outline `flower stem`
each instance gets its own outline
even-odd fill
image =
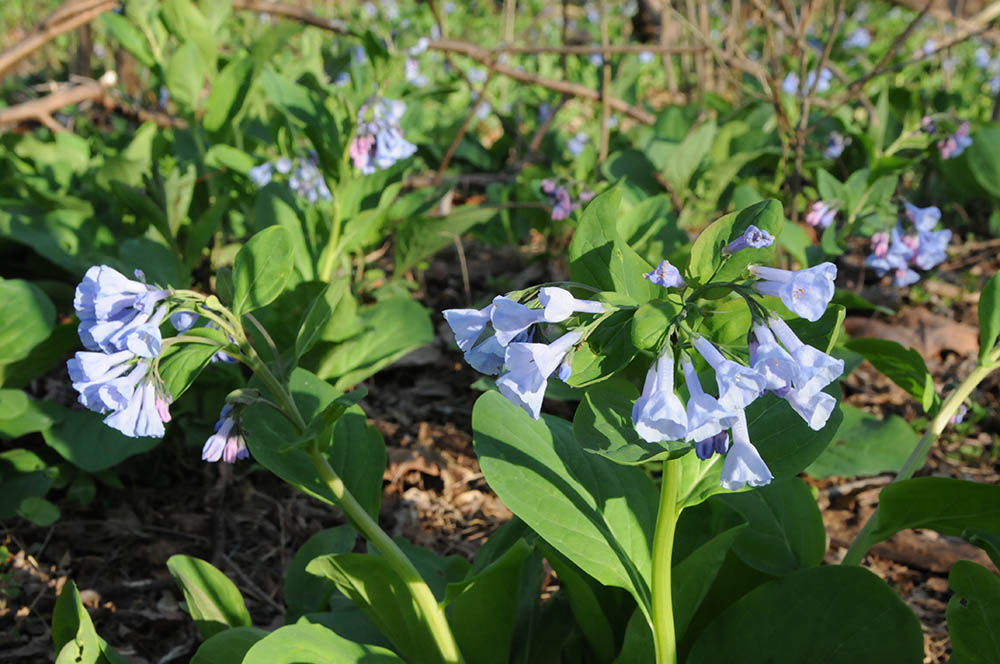
[[[986,362],[976,367],[942,404],[938,412],[892,482],[895,483],[911,478],[924,464],[929,451],[964,401],[979,384],[998,367],[998,353],[994,352]],[[874,512],[856,536],[845,555],[842,564],[853,565],[860,564],[869,550],[878,540],[870,536],[879,512],[878,505]]]
[[[424,619],[426,625],[439,649],[442,663],[457,664],[463,661],[444,612],[432,592],[415,567],[400,548],[368,513],[353,495],[322,453],[314,439],[309,445],[309,454],[314,468],[336,498],[338,505],[370,544],[376,548],[382,557],[394,570],[405,584]],[[308,426],[297,407],[289,390],[276,377],[255,352],[250,355],[250,367],[268,388],[281,408],[301,432]]]
[[[676,497],[680,466],[676,460],[664,462],[661,483],[661,494],[654,537],[652,569],[652,610],[654,642],[657,664],[676,664],[677,658],[672,599],[671,572],[673,543],[676,523],[679,512],[676,502]]]

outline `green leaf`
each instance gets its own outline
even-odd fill
[[[170,235],[165,240],[176,238],[180,227],[187,221],[188,213],[196,182],[197,171],[194,164],[178,165],[169,173],[163,184],[166,210],[166,217]]]
[[[828,447],[807,467],[806,472],[817,479],[836,475],[844,477],[871,476],[886,472],[897,472],[917,443],[918,436],[904,419],[896,415],[889,415],[884,419],[853,406],[841,404],[843,419]]]
[[[572,373],[566,384],[575,387],[584,387],[609,378],[616,372],[628,365],[638,351],[631,341],[632,312],[624,310],[611,314],[574,352],[572,363]]]
[[[676,303],[660,299],[656,299],[648,302],[639,307],[632,315],[631,330],[631,342],[637,349],[652,352],[659,348],[670,323],[680,311],[680,307]]]
[[[171,95],[176,101],[190,109],[194,109],[200,106],[199,102],[205,79],[207,68],[198,45],[193,41],[187,41],[171,55],[166,67],[166,85]]]
[[[156,59],[146,39],[137,27],[123,15],[110,12],[106,12],[101,15],[100,19],[116,41],[127,51],[133,55],[142,65],[151,68],[157,65]]]
[[[246,654],[255,643],[268,636],[268,632],[258,628],[243,626],[223,630],[206,639],[196,651],[189,664],[241,664]]]
[[[346,553],[318,557],[309,563],[306,569],[308,573],[330,579],[340,591],[358,605],[389,639],[406,660],[415,664],[440,664],[440,653],[424,619],[412,597],[408,586],[385,559],[375,555]]]
[[[974,528],[968,528],[963,530],[962,537],[972,544],[984,550],[993,562],[994,566],[1000,566],[1000,533],[992,533]]]
[[[454,243],[456,239],[478,226],[489,222],[499,215],[497,208],[465,206],[456,209],[443,218],[420,216],[405,220],[399,227],[395,237],[397,257],[395,273],[402,274],[438,251]]]
[[[189,330],[183,335],[216,341],[218,345],[198,343],[173,344],[164,351],[159,360],[159,372],[167,391],[175,402],[186,391],[223,345],[228,345],[228,340],[221,330],[201,327]]]
[[[145,452],[157,446],[162,439],[150,437],[129,437],[103,423],[102,415],[89,411],[62,409],[62,419],[53,427],[42,432],[46,444],[57,451],[65,459],[83,470],[93,473],[112,467],[128,457]]]
[[[750,664],[814,662],[819,663],[884,664],[888,662],[921,662],[923,658],[923,639],[919,622],[911,611],[889,586],[869,571],[860,567],[824,566],[800,571],[760,586],[731,605],[700,633],[689,654],[685,664],[717,664],[736,662]]]
[[[986,362],[991,352],[995,349],[1000,331],[1000,271],[988,280],[981,293],[978,306],[980,335],[980,344],[979,357],[980,363]]]
[[[1000,661],[1000,640],[996,631],[997,619],[1000,614],[1000,579],[994,573],[971,561],[959,560],[951,567],[949,574],[949,584],[954,594],[947,604],[946,615],[952,650],[952,662],[964,664],[988,664]]]
[[[632,384],[623,380],[611,380],[589,388],[576,411],[573,422],[574,434],[581,445],[588,451],[624,465],[636,465],[681,455],[692,448],[691,444],[683,441],[659,442],[648,442],[641,438],[635,430],[631,417],[632,408],[639,394]]]
[[[287,625],[274,631],[253,645],[242,660],[242,664],[403,664],[403,660],[393,653],[381,647],[351,642],[338,635],[326,627],[306,622],[300,622],[293,625]]]
[[[364,411],[358,406],[352,406],[337,420],[333,430],[332,444],[324,451],[330,463],[338,473],[342,476],[353,494],[358,501],[374,519],[378,519],[382,488],[382,481],[386,466],[386,448],[382,437],[378,430],[368,424]]]
[[[2,389],[0,393],[0,439],[15,439],[30,433],[40,432],[51,427],[61,420],[65,410],[55,402],[34,400],[29,398],[22,390]]]
[[[653,268],[620,237],[616,227],[621,203],[621,189],[613,188],[598,196],[585,207],[569,248],[571,278],[607,291],[616,291],[638,302],[645,302],[659,294],[657,287],[642,277]]]
[[[726,491],[721,485],[721,472],[723,464],[723,457],[715,455],[706,460],[699,459],[696,454],[690,453],[671,461],[680,465],[680,475],[678,482],[677,504],[682,508],[697,506],[711,496]]]
[[[652,150],[650,155],[656,165],[661,171],[666,180],[677,190],[683,191],[687,189],[692,175],[710,150],[717,128],[715,120],[709,120],[690,132],[674,149],[668,152],[663,150]],[[664,145],[661,141],[660,146]]]
[[[349,292],[349,279],[345,278],[326,285],[322,292],[314,299],[299,328],[295,343],[295,358],[300,358],[314,346],[322,337],[323,332],[344,295]]]
[[[61,591],[53,609],[52,626],[52,634],[54,649],[58,655],[57,664],[64,662],[78,662],[93,664],[100,662],[100,644],[90,616],[82,604],[76,585],[72,580],[68,580]]]
[[[208,638],[231,627],[251,626],[251,620],[240,591],[223,573],[206,561],[193,557],[182,555],[172,555],[167,562],[167,568],[184,594],[186,609],[191,616],[203,638]]]
[[[826,549],[826,533],[820,511],[808,486],[798,477],[773,480],[770,484],[748,492],[722,494],[712,498],[723,502],[746,519],[748,526],[735,541],[733,549],[745,563],[768,574],[780,577],[798,570],[816,566],[822,562]]]
[[[873,543],[887,539],[901,530],[912,528],[929,528],[946,535],[961,536],[966,529],[977,529],[989,533],[1000,534],[1000,486],[982,484],[969,481],[939,477],[919,477],[890,484],[881,491],[879,507],[873,518],[872,529],[869,534],[869,540]]]
[[[233,310],[236,315],[240,316],[270,303],[279,296],[292,273],[293,268],[289,232],[280,226],[271,226],[255,234],[239,252],[235,259],[233,273],[233,285],[234,291]]]
[[[618,465],[584,450],[575,440],[569,423],[549,415],[537,422],[494,391],[479,396],[473,411],[474,444],[484,476],[506,505],[549,543],[601,583],[626,589],[633,594],[645,612],[649,612],[650,554],[653,530],[658,500],[656,488],[642,470]]]
[[[470,664],[506,664],[509,660],[512,638],[518,617],[519,601],[518,594],[510,590],[519,586],[526,559],[533,549],[530,545],[520,539],[499,558],[460,582],[448,584],[444,603],[449,607],[449,622],[465,659]]]
[[[736,539],[746,528],[746,524],[740,524],[722,531],[692,551],[680,561],[673,564],[671,576],[672,596],[676,634],[681,638],[687,629],[698,607],[704,599],[717,575],[728,552]]]
[[[0,364],[10,363],[27,357],[33,348],[49,337],[55,326],[55,308],[51,301],[40,288],[29,282],[21,280],[0,280]]]
[[[777,200],[769,199],[752,205],[739,211],[725,215],[714,222],[701,232],[691,247],[690,260],[688,271],[692,286],[702,285],[719,269],[714,280],[727,281],[738,278],[750,263],[767,264],[774,254],[774,245],[759,249],[747,248],[732,255],[720,270],[723,260],[722,248],[739,237],[752,224],[776,237],[780,235],[784,220],[782,206]]]
[[[204,62],[214,71],[216,56],[216,45],[211,26],[206,18],[190,0],[167,0],[163,4],[161,10],[161,16],[164,22],[171,32],[181,40],[193,41],[197,45]]]
[[[974,135],[972,144],[966,151],[966,159],[974,179],[985,191],[996,198],[1000,198],[1000,126],[991,125],[977,131]]]
[[[290,563],[286,573],[283,588],[285,601],[294,616],[326,609],[330,596],[335,590],[334,584],[327,579],[305,572],[309,562],[322,555],[341,553],[346,553],[352,550],[357,539],[357,533],[350,526],[345,525],[322,530],[314,534],[297,550]]]
[[[202,119],[205,130],[209,132],[217,132],[231,126],[236,116],[242,108],[252,84],[255,72],[253,58],[246,56],[233,58],[213,80],[211,90],[205,105],[206,111]]]
[[[31,496],[23,499],[20,503],[17,512],[18,516],[28,520],[35,524],[43,527],[51,525],[60,519],[60,510],[56,505],[45,499],[40,497]]]
[[[861,354],[879,371],[885,375],[920,402],[927,413],[940,401],[934,390],[933,380],[922,357],[916,350],[906,348],[896,342],[884,339],[872,338],[852,339],[845,344],[847,348]]]

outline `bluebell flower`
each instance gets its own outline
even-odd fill
[[[420,55],[427,51],[430,41],[427,37],[420,37],[415,45],[408,50],[408,54],[413,57]]]
[[[282,157],[274,162],[274,167],[277,172],[283,174],[288,174],[291,170],[293,166],[293,163],[291,159],[286,157]]]
[[[695,453],[698,458],[702,460],[706,460],[710,458],[715,454],[725,454],[729,448],[729,434],[724,431],[698,442],[695,445]]]
[[[750,352],[750,364],[765,380],[767,389],[782,398],[799,380],[800,369],[798,364],[785,348],[780,345],[772,332],[766,325],[759,323],[753,323],[753,331],[755,338],[754,342],[748,344]]]
[[[542,287],[539,292],[538,299],[543,308],[546,322],[562,322],[575,313],[586,313],[597,314],[604,313],[606,307],[602,302],[575,298],[568,290],[558,287]]]
[[[273,174],[273,165],[269,162],[265,162],[248,170],[248,176],[258,187],[262,187],[266,185],[272,180]]]
[[[199,318],[198,314],[187,311],[182,311],[172,314],[169,318],[171,324],[178,333],[182,333],[194,327]]]
[[[956,425],[962,423],[967,415],[969,410],[966,404],[962,403],[957,410],[955,414],[951,417],[949,421],[952,425]]]
[[[141,349],[148,346],[151,340],[146,337],[154,334],[151,329],[152,324],[158,325],[163,315],[153,322],[157,304],[169,295],[169,291],[153,288],[142,282],[131,280],[109,266],[93,266],[87,272],[75,292],[74,307],[80,320],[78,332],[86,349],[111,353],[126,349],[133,334],[138,331],[144,335],[143,340],[137,340],[136,345]]]
[[[713,436],[731,427],[736,422],[737,414],[731,410],[722,406],[716,398],[704,392],[693,365],[689,359],[685,358],[682,362],[682,368],[689,394],[686,409],[688,428],[685,440],[697,442]]]
[[[767,322],[771,329],[798,364],[798,374],[793,381],[795,389],[800,398],[810,398],[842,375],[844,367],[844,361],[833,357],[801,341],[785,321],[777,317],[773,317]]]
[[[749,266],[750,275],[762,279],[752,285],[761,294],[779,297],[790,310],[809,321],[816,321],[823,315],[835,292],[834,280],[838,270],[833,263],[825,262],[816,266],[796,271],[753,265]]]
[[[580,332],[570,331],[550,344],[530,343],[512,343],[507,346],[505,357],[507,372],[500,376],[496,382],[499,391],[512,403],[522,408],[534,419],[539,419],[542,402],[549,378],[558,368],[567,352],[581,339]]]
[[[362,106],[358,113],[358,131],[349,148],[349,153],[355,165],[362,173],[367,174],[390,167],[397,161],[408,158],[416,152],[416,147],[404,139],[400,126],[400,121],[405,111],[406,106],[404,102],[382,98],[374,98]]]
[[[639,62],[643,64],[648,64],[654,61],[655,55],[652,51],[640,51],[638,58]]]
[[[683,440],[687,432],[688,420],[684,405],[674,391],[674,359],[668,344],[662,354],[648,370],[643,391],[632,408],[632,421],[639,436],[649,442],[657,442]]]
[[[79,393],[78,402],[90,410],[101,413],[109,412],[114,405],[103,398],[101,387],[122,376],[134,366],[136,357],[131,351],[125,350],[113,353],[88,352],[84,351],[78,352],[66,363],[73,388]]]
[[[404,67],[404,71],[407,82],[414,86],[419,88],[428,85],[430,81],[428,77],[421,72],[418,60],[414,58],[407,58]]]
[[[170,421],[169,406],[170,398],[163,388],[155,374],[150,368],[150,361],[140,361],[132,373],[117,383],[108,385],[107,398],[116,402],[120,407],[105,418],[104,422],[127,436],[134,437],[161,437],[165,434],[164,423]],[[135,374],[140,374],[141,378],[133,384]]]
[[[988,67],[991,61],[989,53],[985,47],[980,46],[975,50],[974,59],[975,65],[979,68],[984,69]]]
[[[841,156],[847,144],[849,144],[850,140],[838,132],[831,132],[828,138],[827,144],[823,153],[824,157],[831,159],[835,159]]]
[[[949,159],[957,157],[963,153],[972,144],[972,140],[969,134],[970,130],[970,125],[967,121],[962,123],[955,133],[942,140],[938,144],[940,154],[942,159]]]
[[[798,93],[799,83],[799,76],[793,72],[789,72],[783,80],[782,85],[782,90],[787,94],[793,95]]]
[[[929,231],[933,229],[941,219],[941,212],[939,208],[935,206],[929,206],[925,208],[918,207],[904,200],[905,215],[914,225],[918,231]]]
[[[602,55],[598,53],[591,53],[588,57],[590,64],[596,67],[601,67],[604,63],[604,59]]]
[[[721,484],[725,489],[735,491],[748,485],[754,487],[766,485],[773,479],[773,475],[750,440],[745,414],[739,410],[736,422],[732,425],[733,443],[726,455],[723,466]]]
[[[489,323],[494,304],[491,304],[481,309],[449,309],[442,312],[445,319],[452,330],[458,347],[464,352],[471,350]]]
[[[935,50],[937,46],[936,41],[933,39],[927,38],[921,48],[921,53],[925,56],[932,54]]]
[[[919,243],[913,257],[914,264],[922,270],[929,270],[944,261],[947,257],[946,249],[953,233],[949,228],[939,231],[919,231]]]
[[[345,87],[349,84],[351,79],[349,72],[343,71],[337,74],[334,80],[334,85],[337,87]]]
[[[828,91],[833,77],[832,71],[825,67],[820,71],[818,83],[816,80],[816,74],[815,70],[809,71],[807,75],[805,90],[808,93],[812,88],[815,81],[816,83],[816,92],[821,93]],[[785,93],[790,94],[799,95],[799,86],[800,80],[797,74],[793,72],[789,72],[783,81],[782,85],[782,89]]]
[[[468,70],[467,76],[470,82],[475,83],[482,83],[486,81],[487,77],[487,71],[483,68],[473,67]]]
[[[579,156],[583,151],[589,141],[589,137],[583,132],[577,132],[567,143],[567,147],[573,156]]]
[[[826,424],[837,403],[836,398],[824,392],[820,391],[808,396],[801,394],[799,390],[792,389],[784,397],[794,410],[807,424],[813,430],[817,431],[822,429]]]
[[[498,342],[505,347],[511,343],[515,337],[525,331],[533,325],[545,321],[545,309],[533,309],[504,296],[497,296],[493,301],[493,307],[491,313],[491,319]]]
[[[754,225],[749,225],[742,235],[728,244],[724,249],[724,253],[729,254],[734,254],[744,249],[749,248],[759,249],[768,247],[772,245],[774,241],[774,236],[767,231],[760,229]]]
[[[306,199],[311,203],[315,203],[319,200],[332,200],[332,195],[314,159],[310,158],[299,159],[299,167],[290,177],[288,181],[289,187],[298,195]]]
[[[844,47],[851,49],[865,49],[869,47],[872,41],[870,33],[863,27],[858,27],[844,40]]]
[[[216,462],[220,460],[232,464],[238,459],[250,458],[249,451],[245,442],[246,434],[241,425],[240,409],[234,409],[231,404],[226,404],[221,411],[219,419],[215,425],[214,434],[207,439],[202,451],[202,460],[210,462]]]
[[[817,201],[813,203],[805,217],[806,224],[818,228],[824,229],[828,227],[833,223],[837,209],[832,207],[821,201]]]
[[[667,288],[684,288],[686,284],[678,269],[667,260],[663,260],[654,270],[643,275],[645,279],[657,285]]]
[[[736,410],[745,408],[763,393],[767,386],[767,382],[765,378],[751,368],[724,357],[718,349],[709,341],[703,337],[697,336],[693,338],[693,344],[696,349],[715,371],[717,384],[719,391],[718,401],[724,407],[730,410]]]

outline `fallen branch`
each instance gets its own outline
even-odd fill
[[[232,9],[244,10],[292,19],[308,25],[341,34],[350,34],[351,31],[343,21],[322,17],[306,9],[279,3],[260,0],[233,0]]]
[[[10,48],[0,53],[0,79],[4,76],[10,69],[56,37],[88,23],[101,14],[118,6],[118,0],[80,0],[65,3]]]

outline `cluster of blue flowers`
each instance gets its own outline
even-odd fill
[[[373,98],[359,109],[357,133],[351,143],[349,153],[356,167],[364,174],[370,174],[391,167],[395,162],[412,156],[416,151],[416,147],[404,138],[400,126],[400,122],[407,105],[402,101],[383,98]]]
[[[912,227],[912,232],[906,233],[901,219],[890,232],[874,233],[871,239],[872,252],[866,259],[865,264],[875,270],[880,277],[892,272],[895,285],[903,287],[919,282],[920,276],[912,267],[924,270],[931,269],[945,260],[947,256],[946,249],[953,232],[948,229],[934,231],[941,218],[941,210],[933,205],[923,209],[904,201],[904,217]]]
[[[805,90],[808,91],[812,89],[815,82],[816,87],[815,92],[820,93],[827,92],[833,79],[833,73],[826,66],[820,71],[818,83],[816,80],[817,75],[814,69],[807,73]],[[782,83],[782,89],[786,94],[795,95],[799,95],[799,90],[800,80],[798,74],[789,71]]]
[[[172,400],[157,375],[156,361],[162,350],[161,324],[169,310],[169,291],[152,287],[143,282],[129,279],[113,268],[104,265],[90,267],[75,292],[74,307],[80,321],[78,332],[86,351],[78,352],[67,364],[73,387],[79,394],[78,402],[97,413],[109,413],[104,422],[128,436],[163,436],[165,423],[170,420],[169,405]],[[143,276],[137,270],[136,278]]]
[[[258,187],[262,187],[270,183],[276,174],[289,175],[287,182],[290,188],[299,196],[306,199],[311,203],[315,203],[319,200],[332,200],[332,194],[319,169],[317,157],[313,154],[299,159],[295,162],[288,158],[283,157],[273,162],[265,162],[253,168],[248,172],[248,176]]]
[[[714,344],[698,334],[689,335],[690,349],[680,351],[680,368],[689,394],[686,405],[675,392],[675,347],[668,341],[647,374],[642,393],[633,406],[632,421],[637,432],[646,442],[691,441],[699,458],[706,459],[717,453],[726,455],[722,472],[722,486],[731,490],[767,484],[773,476],[750,439],[744,408],[768,391],[786,400],[814,431],[823,428],[836,405],[836,399],[821,390],[842,375],[844,363],[802,342],[782,319],[772,316],[766,321],[756,320],[748,343],[749,367],[725,356]],[[496,386],[505,397],[537,420],[549,378],[555,373],[563,381],[570,379],[573,351],[590,330],[583,326],[567,331],[549,344],[532,342],[534,325],[562,323],[575,314],[604,314],[610,309],[602,302],[576,299],[569,291],[558,287],[541,287],[533,307],[499,295],[484,309],[450,309],[443,313],[467,362],[479,372],[497,376]],[[758,279],[753,286],[762,295],[779,297],[789,309],[810,321],[819,320],[833,296],[836,267],[828,262],[812,268],[794,271],[750,265],[750,274]],[[772,245],[774,237],[768,232],[752,226],[724,249],[725,254]],[[665,261],[644,277],[665,288],[685,288],[685,281],[677,268]],[[704,391],[692,359],[692,352],[702,357],[714,371],[719,396]]]
[[[851,143],[851,139],[837,132],[831,132],[828,137],[827,144],[823,152],[824,157],[831,159],[835,159],[841,156],[846,146]]]
[[[106,424],[130,437],[162,437],[165,433],[164,424],[170,421],[169,407],[172,399],[159,376],[157,363],[164,345],[160,327],[172,309],[185,304],[169,290],[146,285],[141,271],[136,270],[136,280],[129,279],[113,268],[102,265],[89,268],[75,292],[74,305],[79,321],[78,332],[86,351],[78,352],[66,363],[73,387],[79,393],[78,402],[90,410],[107,415],[103,420]],[[240,421],[240,408],[226,404],[214,431],[204,446],[202,458],[207,461],[223,460],[232,463],[249,455]],[[198,315],[183,309],[170,315],[169,320],[178,332],[184,332],[197,322]],[[235,361],[227,354],[220,352],[217,357],[226,361]]]
[[[938,142],[938,146],[940,153],[942,159],[950,159],[960,156],[966,149],[972,145],[972,140],[970,135],[970,125],[968,121],[964,121],[955,132]]]
[[[589,202],[595,195],[593,191],[587,190],[580,192],[577,202],[573,202],[569,192],[569,188],[565,185],[558,184],[556,180],[549,178],[541,182],[541,191],[548,196],[551,209],[551,219],[556,220],[562,220],[568,218],[571,213],[580,208],[582,204]]]

